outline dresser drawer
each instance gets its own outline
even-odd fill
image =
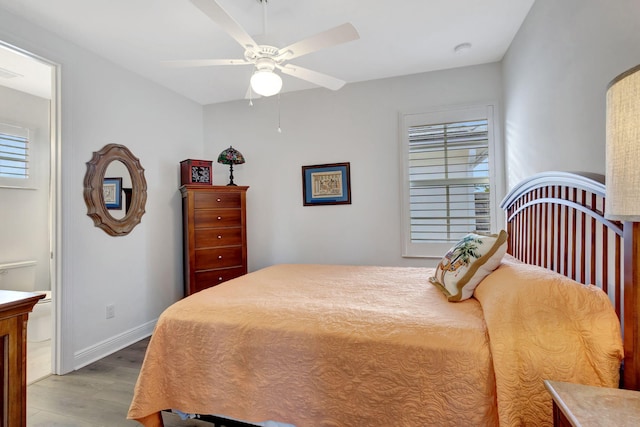
[[[208,193],[196,193],[194,196],[194,209],[234,208],[240,208],[241,200],[241,193],[216,193],[210,192]]]
[[[196,278],[196,291],[198,291],[213,286],[240,276],[246,273],[245,269],[241,266],[236,268],[230,268],[218,270],[196,272],[195,276]]]
[[[232,226],[239,226],[241,223],[241,215],[242,213],[240,209],[200,209],[194,211],[195,221],[195,228],[227,227]]]
[[[219,228],[195,229],[195,248],[198,249],[225,246],[238,246],[242,244],[242,228],[238,227],[233,227],[229,228]]]
[[[199,249],[195,251],[195,270],[206,270],[226,267],[243,266],[242,251],[241,245],[236,247],[226,247],[207,249]]]

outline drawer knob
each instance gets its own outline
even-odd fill
[[[221,281],[224,279],[221,277],[219,277],[218,280]]]
[[[219,254],[218,259],[222,259],[223,257],[224,256],[220,255]]]
[[[221,199],[219,198],[217,198],[217,202],[221,202]]]
[[[221,220],[223,218],[219,216],[218,215],[217,220]]]
[[[220,235],[218,235],[217,238],[220,239],[223,237]]]

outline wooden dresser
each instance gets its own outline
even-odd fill
[[[246,192],[249,187],[241,186],[217,186],[185,185],[180,188],[182,194],[184,247],[184,276],[186,296],[247,273],[246,214]]]
[[[19,427],[26,426],[26,393],[27,387],[26,380],[27,324],[28,316],[39,299],[44,298],[43,294],[24,292],[0,290],[0,377],[1,381],[0,392],[0,427]]]

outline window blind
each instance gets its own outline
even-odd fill
[[[408,157],[410,236],[411,243],[456,242],[471,231],[490,232],[491,226],[488,119],[433,124],[415,125],[407,127],[409,148]]]
[[[29,175],[28,140],[28,136],[23,136],[0,132],[0,177],[7,178],[27,179]]]

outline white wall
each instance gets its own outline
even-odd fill
[[[617,75],[640,62],[640,32],[637,28],[640,15],[640,0],[536,0],[525,21],[510,47],[503,61],[505,130],[509,189],[523,178],[538,172],[555,170],[605,173],[605,96],[608,83]]]
[[[50,163],[49,100],[2,86],[0,86],[0,123],[29,128],[30,181],[29,188],[0,188],[0,263],[27,261],[36,261],[33,283],[7,283],[0,278],[0,289],[9,289],[29,291],[36,290],[46,290],[50,289],[49,276],[49,169]]]
[[[80,61],[63,76],[63,88],[71,86],[71,98],[63,99],[63,150],[71,159],[69,166],[73,177],[70,183],[74,197],[68,197],[71,209],[64,214],[71,231],[63,236],[71,238],[73,290],[74,321],[74,347],[80,351],[92,351],[91,347],[101,340],[112,339],[113,335],[155,320],[162,310],[182,296],[181,200],[179,194],[179,160],[201,150],[202,133],[201,122],[201,107],[128,72],[96,58]],[[93,222],[86,214],[86,206],[82,197],[83,179],[91,153],[110,143],[125,144],[141,161],[148,187],[146,211],[140,224],[127,236],[113,237],[93,226]],[[111,320],[105,320],[105,306],[114,303],[116,316]],[[65,123],[69,123],[70,135],[64,133]],[[75,148],[70,153],[69,144]]]
[[[234,167],[234,180],[238,185],[250,185],[247,196],[249,270],[253,270],[276,263],[319,263],[393,265],[435,265],[434,260],[402,259],[401,254],[400,192],[401,188],[398,118],[400,112],[500,100],[501,80],[499,63],[480,66],[387,79],[347,85],[336,93],[323,88],[283,94],[280,101],[282,134],[277,132],[278,114],[277,97],[256,99],[252,108],[244,101],[205,106],[205,159],[216,160],[219,153],[231,144],[247,158],[245,164]],[[350,161],[352,205],[303,207],[301,166]],[[217,164],[214,170],[214,183],[225,185],[228,181],[228,167]]]
[[[0,39],[60,64],[62,75],[62,237],[62,276],[61,291],[56,297],[62,302],[63,352],[63,372],[101,357],[150,333],[153,323],[163,309],[182,296],[181,200],[179,194],[179,162],[186,158],[199,158],[202,154],[202,110],[201,106],[51,34],[3,10],[0,14]],[[127,237],[112,237],[96,227],[88,216],[83,197],[83,180],[87,164],[93,153],[109,143],[124,144],[141,160],[148,186],[148,200],[142,221]],[[115,304],[115,318],[106,320],[106,304]]]

